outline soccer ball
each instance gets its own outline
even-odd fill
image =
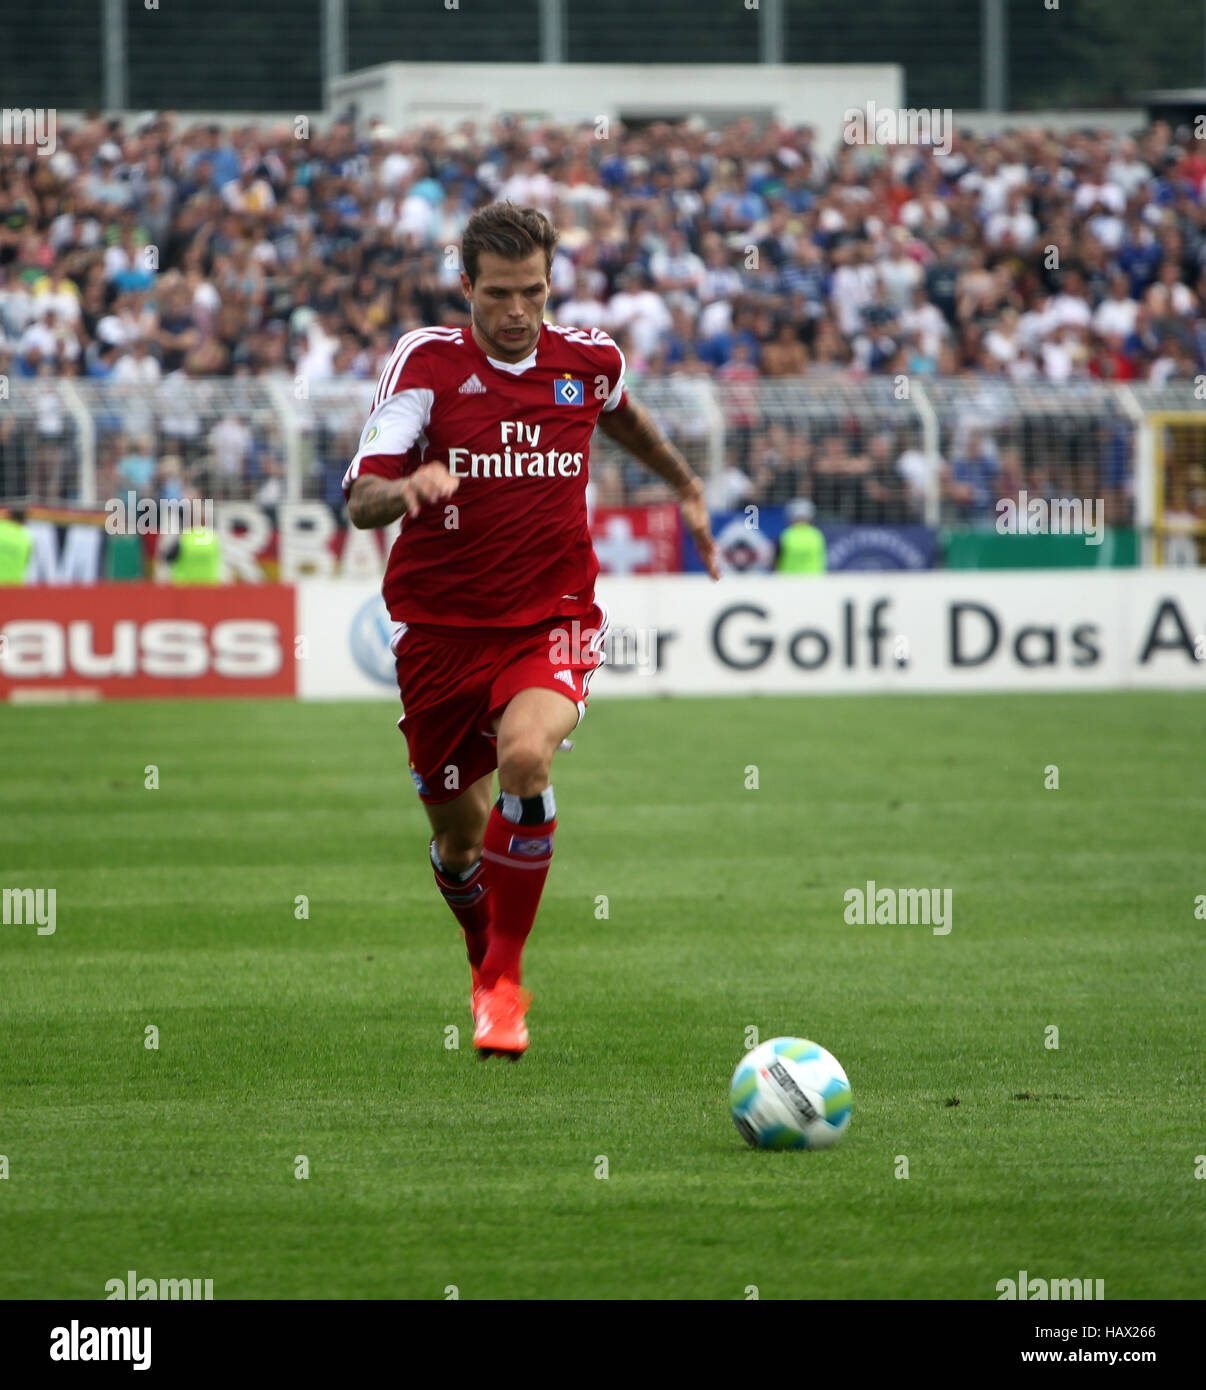
[[[850,1123],[851,1089],[843,1068],[829,1052],[811,1041],[790,1037],[780,1037],[766,1041],[748,1052],[736,1068],[730,1087],[730,1108],[736,1127],[751,1146],[766,1149],[820,1149],[835,1145]]]

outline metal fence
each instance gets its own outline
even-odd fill
[[[1026,489],[1031,496],[1101,498],[1109,525],[1150,527],[1155,424],[1163,412],[1206,421],[1206,406],[1190,383],[1161,386],[1009,384],[994,378],[867,378],[817,372],[798,379],[721,380],[703,373],[633,380],[630,390],[705,479],[715,510],[810,498],[820,519],[975,526],[991,521],[993,499]],[[69,378],[10,379],[0,398],[0,500],[87,505],[126,495],[254,500],[265,506],[305,498],[342,505],[340,482],[369,410],[374,383],[346,378],[317,383],[282,375],[202,379],[171,376],[153,385],[120,385]],[[591,479],[600,505],[626,505],[665,499],[665,486],[599,432],[592,447]]]
[[[478,0],[460,8],[419,0],[265,0],[255,5],[213,0],[204,7],[118,0],[61,0],[54,6],[22,6],[19,32],[0,48],[0,85],[13,106],[310,112],[323,105],[323,79],[394,60],[461,62],[474,86],[473,66],[519,62],[900,64],[907,75],[908,106],[1031,110],[1117,107],[1148,87],[1191,87],[1202,81],[1202,9],[1188,0],[1153,5],[1142,0],[1100,0],[1092,6],[999,0],[931,0],[925,5],[901,5],[898,0],[865,0],[836,14],[827,0],[658,0],[613,0],[605,6],[585,0]],[[649,106],[658,111],[658,92],[650,92]]]

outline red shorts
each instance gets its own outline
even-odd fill
[[[603,642],[609,620],[605,606],[597,601],[586,617],[552,619],[533,626],[518,628],[467,629],[417,624],[398,624],[391,642],[404,715],[397,723],[407,740],[411,774],[421,800],[432,805],[452,800],[497,766],[496,736],[490,723],[516,694],[527,687],[555,689],[577,705],[579,723],[586,709],[589,678],[603,661]]]

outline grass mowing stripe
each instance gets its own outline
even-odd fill
[[[220,1297],[427,1297],[616,1297],[807,1297],[988,1297],[1021,1266],[1045,1277],[1103,1277],[1108,1297],[1198,1297],[1202,974],[1194,895],[1206,892],[1194,758],[1206,721],[1194,694],[595,701],[572,754],[557,761],[558,851],[528,957],[533,1049],[520,1065],[482,1064],[471,1054],[464,953],[424,862],[425,829],[389,704],[178,703],[6,709],[0,716],[0,760],[9,797],[0,885],[57,888],[56,934],[0,926],[0,1205],[0,1296],[99,1298],[112,1277],[210,1277]],[[727,1117],[727,1086],[748,1028],[814,1037],[842,1060],[854,1089],[853,1127],[832,1153],[751,1153]],[[845,923],[843,894],[870,879],[882,887],[952,889],[953,929]],[[159,791],[143,788],[146,765],[159,768]],[[1042,787],[1053,762],[1061,789]]]

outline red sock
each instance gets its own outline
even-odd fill
[[[497,804],[491,812],[485,833],[483,855],[493,907],[488,948],[481,972],[482,985],[491,988],[503,973],[518,982],[521,977],[521,955],[534,921],[552,858],[556,815],[539,824],[520,824],[504,818]]]
[[[491,898],[482,860],[479,860],[468,877],[460,878],[436,866],[433,858],[432,867],[437,886],[462,928],[469,960],[474,969],[480,970],[487,951],[491,910]]]

